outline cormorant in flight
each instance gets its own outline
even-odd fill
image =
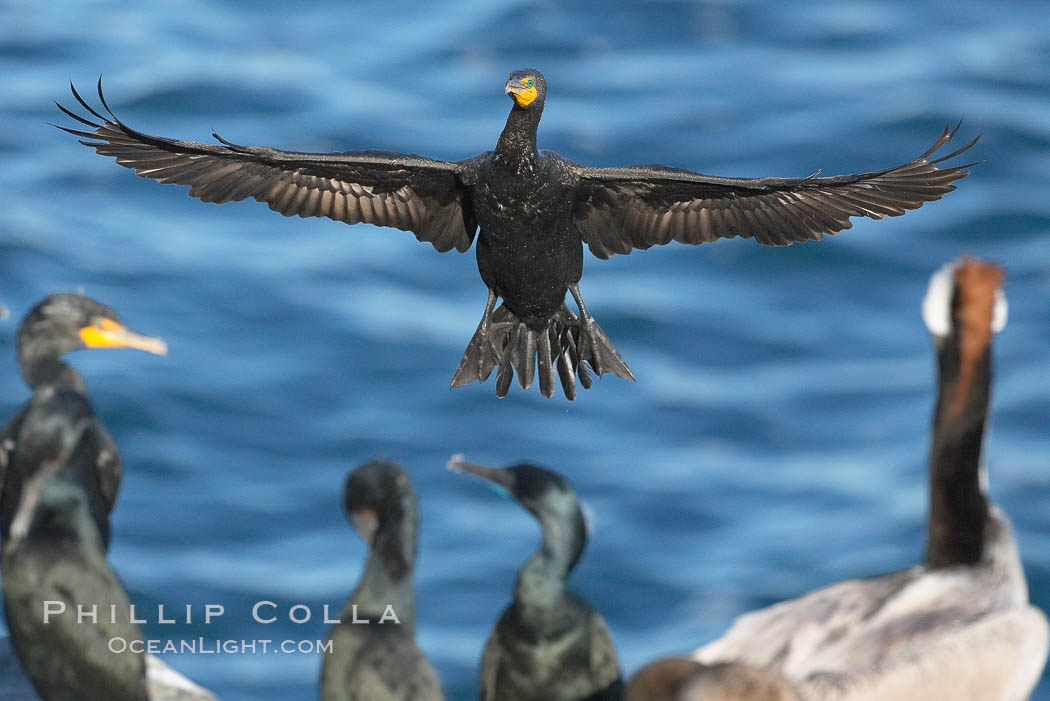
[[[485,380],[498,365],[497,394],[504,397],[516,371],[522,388],[530,386],[538,368],[541,393],[552,397],[556,373],[569,400],[576,397],[577,385],[591,386],[588,364],[599,376],[608,371],[633,381],[633,373],[585,307],[578,285],[582,272],[584,242],[598,259],[676,241],[693,245],[730,237],[751,237],[768,246],[822,238],[851,226],[851,216],[895,216],[945,195],[973,164],[937,167],[975,144],[976,139],[949,155],[926,160],[955,136],[947,127],[926,153],[900,166],[861,174],[798,178],[723,178],[657,165],[591,168],[537,148],[537,130],[545,102],[547,84],[538,69],[512,71],[504,87],[514,104],[495,149],[458,162],[438,161],[414,155],[371,150],[316,154],[234,144],[216,135],[217,145],[152,136],[127,127],[108,109],[99,82],[98,95],[109,116],[98,113],[73,89],[76,100],[101,124],[59,106],[67,115],[94,129],[90,132],[60,127],[144,178],[190,186],[189,195],[217,204],[252,197],[285,216],[326,217],[351,224],[362,222],[408,230],[440,251],[468,251],[478,230],[477,262],[489,293],[483,317],[453,377],[452,387]],[[564,304],[567,290],[579,307],[579,317]]]

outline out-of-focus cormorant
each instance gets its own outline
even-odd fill
[[[328,638],[333,647],[324,657],[321,682],[321,701],[440,701],[444,698],[435,671],[415,641],[415,606],[412,573],[416,553],[419,522],[416,496],[407,475],[401,467],[388,462],[374,461],[357,468],[350,474],[345,487],[345,506],[349,518],[370,550],[360,582],[343,609],[339,623],[332,628]]]
[[[162,355],[166,353],[166,344],[161,340],[144,336],[131,331],[122,323],[114,310],[92,299],[76,294],[53,294],[42,300],[27,313],[20,324],[17,343],[19,364],[26,384],[36,393],[46,390],[68,390],[87,395],[84,381],[76,370],[60,357],[74,350],[88,348],[132,348]],[[13,468],[19,448],[17,439],[23,419],[30,405],[27,401],[0,431],[0,534],[6,536],[19,501],[22,483],[30,477]],[[108,513],[115,505],[122,474],[121,457],[111,437],[102,424],[96,420],[89,428],[84,440],[93,445],[99,490]]]
[[[649,664],[634,674],[626,690],[623,701],[800,701],[800,697],[786,680],[767,670],[734,663],[724,663],[705,665],[694,660],[682,658],[665,658]]]
[[[89,698],[110,701],[147,701],[146,660],[142,653],[140,631],[131,620],[131,609],[125,590],[106,561],[104,541],[98,523],[107,521],[96,475],[94,447],[86,438],[95,418],[86,398],[70,390],[45,390],[34,399],[20,424],[17,462],[36,461],[23,488],[10,533],[2,548],[2,583],[5,614],[14,647],[25,672],[44,701],[82,701]]]
[[[1007,516],[988,500],[982,448],[990,396],[992,337],[1006,322],[1006,304],[1000,288],[1004,273],[996,266],[964,258],[933,275],[923,307],[923,316],[934,339],[938,368],[938,388],[929,459],[929,515],[924,562],[918,567],[881,576],[844,581],[739,618],[723,637],[699,649],[694,657],[703,663],[734,662],[769,668],[796,684],[804,698],[823,701],[924,701],[930,699],[1021,701],[1028,698],[1046,662],[1049,636],[1046,614],[1029,604],[1026,580]]]
[[[453,377],[452,387],[485,380],[498,365],[497,395],[506,395],[516,370],[522,388],[531,385],[538,366],[541,393],[552,396],[556,373],[569,400],[592,382],[584,362],[600,375],[608,371],[629,380],[635,376],[585,307],[578,286],[582,271],[584,242],[598,259],[675,241],[694,245],[728,237],[751,237],[768,246],[817,239],[850,227],[851,216],[895,216],[945,195],[971,164],[938,168],[938,164],[968,149],[976,139],[954,153],[930,161],[925,160],[955,136],[947,127],[927,152],[901,166],[866,173],[828,177],[742,179],[717,177],[659,165],[590,168],[537,148],[537,131],[548,87],[539,70],[523,69],[509,74],[504,89],[514,104],[495,149],[458,162],[437,161],[418,156],[382,151],[312,154],[233,144],[215,135],[216,145],[153,136],[128,128],[106,106],[99,81],[98,94],[108,118],[92,108],[73,90],[75,98],[99,123],[58,107],[94,131],[64,130],[143,177],[190,186],[189,195],[217,204],[252,197],[285,216],[324,217],[352,224],[362,222],[408,230],[440,251],[468,251],[478,230],[477,262],[489,294],[483,317]],[[578,318],[565,304],[566,291],[571,293],[580,311]]]
[[[540,522],[542,533],[541,545],[519,571],[511,604],[504,610],[488,640],[482,656],[480,679],[481,701],[614,701],[624,693],[617,653],[603,617],[581,597],[567,589],[565,580],[580,558],[587,540],[586,525],[578,499],[568,480],[557,472],[525,463],[502,469],[468,463],[456,455],[448,464],[451,470],[473,473],[501,487]]]

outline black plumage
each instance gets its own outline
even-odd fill
[[[511,604],[503,611],[481,655],[480,701],[614,701],[624,692],[617,654],[604,619],[585,599],[566,588],[566,578],[581,557],[587,539],[586,526],[578,498],[568,481],[557,472],[525,463],[502,469],[476,465],[455,457],[449,464],[450,469],[476,474],[503,488],[541,523],[542,544],[519,571]]]
[[[67,390],[86,396],[87,392],[83,379],[76,369],[62,360],[62,356],[75,350],[87,348],[131,348],[164,355],[167,349],[163,341],[130,331],[111,308],[85,296],[74,294],[53,294],[43,299],[26,314],[19,327],[17,343],[19,363],[24,380],[34,394],[54,390]],[[25,403],[0,431],[0,534],[6,537],[20,498],[22,485],[31,475],[23,472],[35,463],[16,459],[20,447],[17,438],[30,403]],[[115,505],[122,475],[122,459],[109,433],[99,421],[94,421],[83,439],[91,445],[99,491],[109,513]],[[102,534],[108,546],[108,529]]]
[[[608,371],[630,380],[635,376],[584,306],[578,285],[582,272],[584,242],[598,259],[675,241],[694,245],[727,237],[751,237],[768,246],[819,239],[849,227],[851,216],[895,216],[945,195],[971,164],[938,168],[939,164],[968,149],[977,139],[946,156],[927,160],[957,133],[946,129],[926,153],[900,166],[866,173],[830,177],[782,178],[721,178],[658,165],[590,168],[537,148],[536,135],[546,96],[546,79],[534,68],[511,72],[504,89],[515,101],[495,149],[458,162],[437,161],[414,155],[377,151],[310,154],[234,144],[215,135],[220,144],[207,144],[152,136],[127,127],[108,109],[99,84],[99,97],[109,116],[103,116],[73,91],[77,100],[98,122],[59,108],[94,131],[62,128],[144,178],[190,186],[189,195],[217,203],[253,198],[286,216],[325,217],[352,224],[362,222],[408,230],[440,251],[467,251],[480,227],[477,254],[479,271],[490,292],[483,317],[452,379],[453,388],[486,378],[498,367],[497,394],[505,396],[516,372],[522,388],[530,386],[538,370],[541,393],[552,396],[557,374],[568,399],[591,384],[588,366],[600,376]],[[570,291],[579,309],[578,316],[565,305],[565,293]]]
[[[132,621],[127,593],[106,561],[101,524],[108,520],[96,477],[95,446],[89,438],[90,431],[100,429],[87,400],[75,391],[46,389],[36,394],[24,416],[18,432],[19,450],[14,464],[32,476],[25,483],[7,541],[3,544],[2,577],[4,609],[14,648],[25,672],[44,701],[81,701],[85,699],[105,699],[109,701],[147,701],[146,670],[140,631]]]
[[[360,582],[341,613],[340,622],[331,629],[328,639],[333,648],[324,657],[321,682],[321,701],[440,701],[444,698],[435,671],[415,641],[415,605],[412,576],[417,547],[419,520],[415,493],[405,471],[392,463],[375,461],[357,468],[348,477],[344,495],[347,514],[370,550]]]

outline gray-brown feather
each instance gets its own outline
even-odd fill
[[[954,153],[932,161],[925,159],[953,138],[955,131],[946,128],[929,151],[902,166],[868,173],[830,177],[741,179],[716,177],[657,165],[599,168],[576,167],[580,179],[573,211],[580,234],[596,257],[605,258],[672,242],[698,244],[731,237],[751,237],[765,245],[779,246],[807,240],[815,240],[851,227],[850,216],[865,216],[877,219],[904,214],[955,189],[951,183],[967,175],[970,164],[941,168],[937,164],[970,148],[976,139]]]
[[[285,216],[324,217],[351,224],[366,223],[412,231],[420,241],[430,242],[439,252],[454,249],[463,252],[470,248],[477,226],[461,179],[473,159],[457,163],[432,160],[415,155],[381,151],[354,151],[326,154],[304,153],[233,144],[224,140],[216,145],[154,136],[130,129],[115,117],[104,119],[74,91],[77,100],[102,122],[94,122],[63,108],[65,113],[94,129],[90,132],[64,128],[102,155],[114,157],[117,163],[158,182],[191,186],[189,194],[204,201],[219,203],[254,198]]]
[[[730,660],[773,670],[796,682],[809,681],[816,691],[806,697],[828,699],[907,698],[886,690],[904,688],[909,678],[914,699],[970,671],[971,660],[985,657],[992,648],[1017,652],[1000,657],[999,671],[990,676],[971,676],[969,690],[992,686],[1005,695],[986,697],[1021,701],[1035,684],[1047,653],[1045,617],[1029,605],[1025,578],[1006,516],[993,507],[989,542],[985,560],[977,566],[962,566],[932,570],[922,566],[881,576],[843,581],[794,599],[741,616],[724,636],[698,649],[693,657],[706,665]],[[917,683],[928,674],[915,671],[934,667],[941,670],[941,679],[932,678],[927,686]],[[883,690],[866,697],[864,689]]]
[[[958,701],[1023,701],[1028,698],[1040,675],[1046,659],[1050,636],[1046,615],[1034,605],[995,612],[971,625],[961,625],[920,646],[909,648],[905,653],[853,674],[814,674],[797,685],[805,698],[815,701],[925,701],[936,698]]]

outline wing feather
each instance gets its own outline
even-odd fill
[[[327,154],[304,153],[234,144],[214,134],[217,145],[152,136],[129,128],[112,113],[104,97],[99,79],[98,96],[107,116],[90,106],[71,84],[73,96],[95,121],[58,104],[60,111],[93,131],[57,127],[82,139],[81,143],[135,171],[140,176],[167,183],[191,186],[188,194],[207,202],[222,203],[253,198],[285,216],[322,217],[350,223],[362,222],[412,231],[420,241],[430,242],[438,251],[469,250],[478,226],[466,194],[469,161],[457,162],[438,161],[409,154],[379,151],[355,151]]]
[[[955,189],[953,182],[968,175],[971,164],[937,167],[975,145],[977,138],[951,153],[932,160],[926,160],[954,138],[961,124],[952,129],[946,128],[924,155],[897,167],[865,173],[827,177],[742,179],[716,177],[663,166],[634,166],[611,168],[575,167],[579,178],[573,213],[581,235],[595,256],[604,258],[671,242],[698,244],[729,237],[753,237],[761,244],[777,246],[821,238],[851,227],[850,217],[865,216],[876,219],[904,214]]]

